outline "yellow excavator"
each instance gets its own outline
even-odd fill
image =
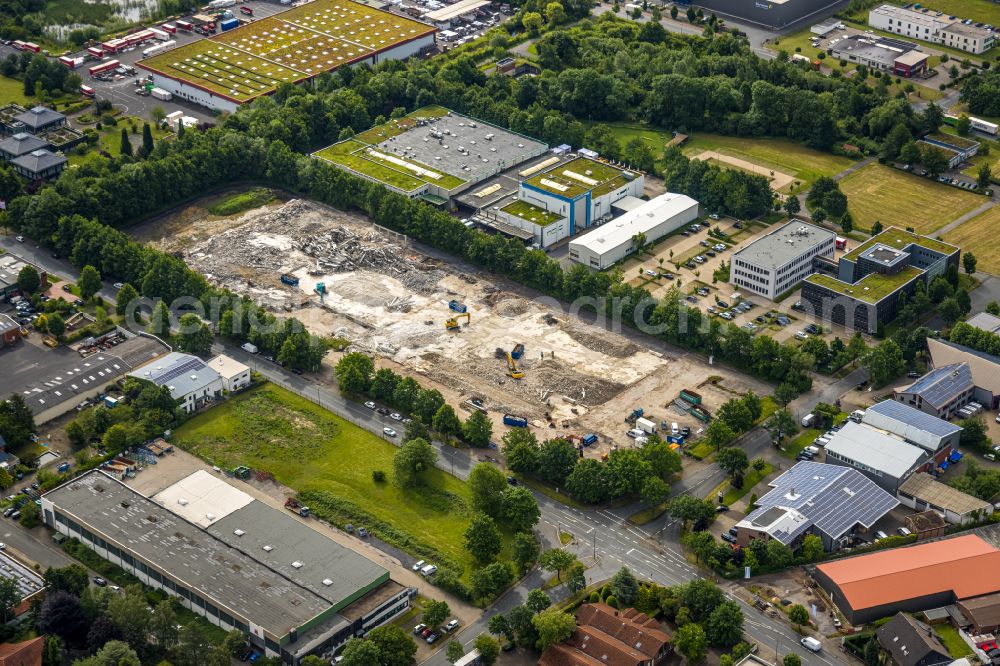
[[[511,378],[515,379],[519,379],[523,378],[524,374],[517,366],[515,361],[508,351],[506,354],[506,359],[508,367],[508,374]]]
[[[460,328],[459,320],[465,318],[467,324],[472,322],[470,313],[466,312],[449,318],[445,320],[445,328],[450,331],[459,330]]]

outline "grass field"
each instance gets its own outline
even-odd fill
[[[423,181],[375,162],[367,160],[351,151],[359,150],[365,146],[361,143],[353,140],[347,140],[319,151],[314,155],[334,163],[342,165],[360,173],[368,175],[392,186],[407,192],[415,190],[424,185]]]
[[[18,80],[4,76],[0,76],[0,99],[4,103],[15,103],[27,108],[35,101],[24,95],[24,83]]]
[[[848,196],[849,208],[856,228],[867,229],[877,220],[885,226],[911,227],[919,234],[929,234],[985,202],[983,197],[890,167],[873,163],[849,175],[840,181],[841,190]]]
[[[803,189],[820,176],[832,176],[850,167],[854,163],[851,159],[814,150],[797,143],[784,139],[765,138],[759,139],[696,133],[691,136],[683,147],[684,153],[690,156],[706,151],[713,151],[752,162],[761,166],[792,175],[802,182],[799,190]]]
[[[436,468],[426,472],[426,486],[405,490],[391,482],[395,446],[321,408],[309,401],[273,385],[266,384],[241,394],[193,418],[176,431],[174,443],[214,464],[228,468],[242,464],[273,473],[278,481],[298,491],[324,491],[359,506],[375,518],[448,556],[462,567],[467,575],[473,567],[473,560],[463,547],[463,534],[470,521],[470,494],[466,484]],[[373,482],[372,473],[377,470],[385,472],[389,480],[381,484]]]
[[[994,207],[961,225],[944,236],[945,241],[973,251],[978,261],[976,270],[1000,276],[1000,244],[996,243],[997,231],[1000,227],[1000,205]]]
[[[779,453],[784,457],[793,460],[799,453],[813,442],[822,432],[817,429],[805,429],[798,434],[795,438],[785,444],[785,449]]]

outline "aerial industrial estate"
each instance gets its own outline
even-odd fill
[[[773,666],[1000,666],[1000,252],[994,238],[1000,205],[1000,73],[992,66],[1000,12],[990,0],[921,4],[803,0],[612,3],[415,0],[215,0],[197,9],[151,0],[145,10],[99,2],[71,15],[56,0],[38,0],[27,16],[0,3],[0,517],[0,665],[252,663],[290,666],[755,664]]]

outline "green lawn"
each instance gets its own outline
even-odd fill
[[[973,652],[959,635],[957,629],[950,624],[939,624],[934,626],[934,631],[948,650],[950,655],[954,659],[959,659]]]
[[[817,429],[805,429],[799,433],[796,437],[789,442],[785,444],[785,449],[779,453],[784,457],[793,460],[797,455],[814,441],[822,432]]]
[[[978,195],[888,166],[872,163],[840,180],[840,188],[849,199],[849,208],[856,228],[867,229],[877,220],[887,227],[894,225],[902,228],[911,227],[919,234],[929,234],[984,203],[986,199]]]
[[[271,384],[264,384],[194,417],[175,432],[174,443],[212,463],[228,468],[243,464],[273,473],[278,481],[300,492],[326,492],[343,501],[337,517],[361,526],[367,516],[377,521],[367,525],[376,535],[403,544],[408,551],[424,543],[450,559],[464,571],[466,581],[475,562],[463,547],[463,535],[470,521],[470,494],[466,484],[436,468],[427,472],[424,488],[405,490],[391,482],[395,446],[300,397]],[[378,469],[386,473],[388,480],[381,484],[373,482],[372,473]],[[352,507],[363,513],[351,518]],[[388,526],[380,530],[378,522]]]
[[[24,95],[24,84],[20,81],[4,76],[0,76],[0,105],[8,103],[15,103],[27,108],[35,102]]]
[[[773,466],[767,463],[762,471],[758,472],[751,468],[749,469],[744,477],[742,487],[736,488],[730,485],[727,489],[724,495],[723,503],[729,506],[744,496],[755,486],[768,475],[773,471]]]

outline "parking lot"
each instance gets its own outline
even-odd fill
[[[728,236],[724,243],[720,238],[709,235],[709,228],[701,224],[696,232],[690,229],[667,237],[640,256],[627,259],[622,268],[623,273],[633,286],[644,286],[655,298],[662,298],[674,287],[679,288],[688,305],[699,308],[703,313],[729,322],[755,334],[764,331],[779,342],[795,338],[804,339],[800,333],[848,339],[854,332],[827,322],[815,322],[793,308],[799,297],[798,289],[778,303],[738,288],[727,281],[714,281],[713,274],[724,261],[728,265],[735,252],[787,222],[783,219],[770,225],[757,222],[743,222],[729,217],[718,220],[708,219],[712,229],[718,229]],[[846,249],[835,251],[834,261],[853,248],[849,241]]]
[[[90,59],[78,69],[84,84],[95,89],[98,98],[108,99],[118,108],[127,114],[150,118],[154,107],[162,107],[168,114],[178,110],[203,122],[211,122],[215,114],[207,108],[181,100],[176,97],[169,101],[162,101],[151,96],[136,95],[137,80],[145,77],[147,73],[139,68],[135,75],[115,77],[111,82],[90,77],[87,70],[99,62]],[[243,14],[236,7],[232,8],[235,15],[242,19],[251,21],[267,17],[284,10],[288,9],[290,5],[281,5],[278,1],[258,0],[246,0],[237,7],[247,7],[253,12],[252,16]],[[128,48],[108,58],[118,60],[126,67],[134,67],[136,63],[143,60],[143,49],[156,44],[152,42]],[[203,39],[204,35],[191,31],[177,30],[176,34],[170,35],[170,39],[176,41],[178,47]],[[75,57],[87,56],[85,49],[71,55]],[[155,27],[172,21],[164,20],[148,27]]]

